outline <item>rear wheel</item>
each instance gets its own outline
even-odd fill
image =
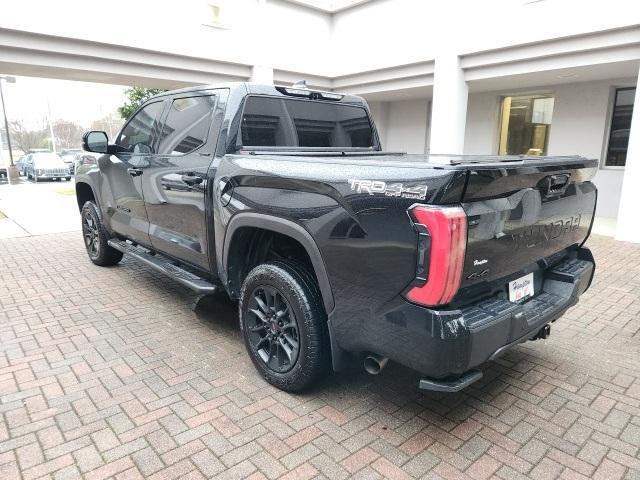
[[[254,364],[260,373],[269,383],[285,391],[299,391],[309,387],[329,371],[330,351],[325,313],[315,278],[302,267],[288,262],[273,262],[257,266],[248,274],[243,284],[240,297],[240,324],[247,350]]]
[[[86,201],[81,211],[82,225],[82,231],[86,250],[91,261],[95,264],[101,266],[111,266],[117,264],[122,258],[123,254],[108,245],[108,234],[101,221],[101,217],[97,207],[92,201]]]

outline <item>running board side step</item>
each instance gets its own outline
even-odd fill
[[[446,392],[450,393],[457,392],[465,388],[471,384],[479,380],[483,377],[483,372],[476,370],[471,370],[459,377],[451,379],[441,379],[443,380],[424,378],[419,381],[419,389],[433,391]]]
[[[158,254],[154,255],[125,241],[114,239],[109,239],[108,245],[117,250],[136,259],[157,271],[166,275],[182,285],[196,292],[196,293],[205,295],[212,294],[217,291],[217,286],[202,278],[176,265],[166,258]]]

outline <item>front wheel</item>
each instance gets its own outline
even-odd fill
[[[111,266],[117,264],[123,257],[123,253],[108,245],[108,234],[101,221],[101,217],[97,207],[92,201],[86,201],[81,211],[82,225],[82,230],[85,246],[90,260],[95,264],[101,266]]]
[[[66,178],[65,176],[66,181],[70,181],[71,180],[71,176],[67,176]]]
[[[273,262],[257,266],[248,274],[242,286],[240,298],[240,324],[247,350],[254,364],[260,373],[269,383],[285,391],[299,391],[309,387],[329,371],[330,351],[325,312],[315,278],[301,266],[287,262]]]

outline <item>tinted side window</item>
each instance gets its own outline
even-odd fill
[[[309,147],[334,147],[338,148],[359,147],[369,148],[374,146],[373,130],[365,108],[351,105],[304,100],[286,99],[254,96],[247,99],[242,122],[242,146]]]
[[[215,96],[200,96],[196,97],[177,98],[173,100],[160,135],[158,154],[183,154],[191,152],[205,143],[212,120],[215,104]]]
[[[158,101],[147,105],[134,116],[126,125],[120,135],[117,144],[127,152],[136,153],[153,153],[153,147],[157,132],[159,121],[159,117],[162,111],[162,102]]]

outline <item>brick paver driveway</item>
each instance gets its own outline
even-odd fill
[[[315,390],[299,396],[276,391],[257,376],[247,357],[238,332],[235,306],[218,298],[192,311],[193,294],[128,259],[115,268],[98,268],[88,262],[77,232],[0,241],[0,413],[0,480],[19,478],[197,478],[219,476],[230,478],[404,478],[413,477],[436,478],[640,478],[640,246],[595,237],[590,242],[600,266],[594,284],[581,303],[554,326],[550,340],[521,345],[484,369],[485,379],[460,394],[446,395],[417,392],[418,374],[392,364],[378,378],[365,375],[359,367],[332,376]]]

